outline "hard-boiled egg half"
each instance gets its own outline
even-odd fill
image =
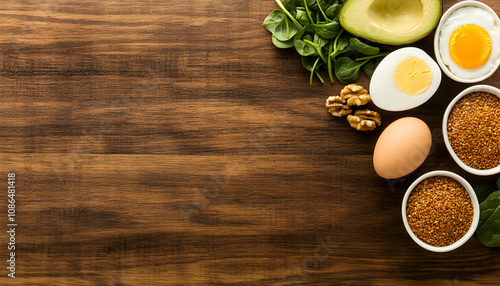
[[[405,47],[397,50],[389,54],[380,62],[373,75],[370,84],[370,92],[373,103],[379,108],[390,111],[400,111],[414,108],[424,103],[432,97],[439,87],[441,80],[441,71],[438,65],[429,55],[419,48],[411,47]]]
[[[484,80],[495,72],[500,62],[500,20],[494,11],[486,5],[478,1],[463,1],[453,6],[444,14],[438,27],[434,40],[434,48],[439,65],[448,76],[456,81],[470,83]]]

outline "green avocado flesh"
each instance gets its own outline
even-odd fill
[[[393,45],[399,45],[414,42],[426,36],[435,28],[439,21],[442,11],[442,5],[441,0],[347,0],[343,5],[339,13],[339,21],[343,28],[354,35],[360,37],[376,42]]]

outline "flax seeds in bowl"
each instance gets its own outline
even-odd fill
[[[453,158],[463,169],[473,174],[480,175],[492,175],[500,172],[500,90],[491,86],[483,85],[476,85],[465,90],[461,93],[451,102],[446,111],[443,120],[443,134],[446,147]]]
[[[428,250],[438,252],[443,252],[452,250],[462,245],[472,236],[479,220],[479,204],[472,188],[463,178],[453,173],[445,171],[436,171],[425,174],[418,179],[408,188],[403,201],[402,211],[403,221],[409,234],[416,243]]]

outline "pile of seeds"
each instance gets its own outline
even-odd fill
[[[449,141],[454,151],[461,161],[472,168],[484,170],[493,168],[500,165],[500,98],[492,94],[483,92],[475,92],[467,95],[458,101],[452,109],[449,116],[447,128]]]
[[[459,182],[452,178],[443,176],[435,176],[426,179],[419,183],[412,191],[408,199],[406,213],[409,225],[413,232],[419,239],[432,246],[441,247],[453,244],[467,233],[471,225],[473,217],[473,207],[472,202],[466,190]]]

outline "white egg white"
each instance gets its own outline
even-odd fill
[[[385,57],[377,67],[370,81],[370,93],[373,103],[379,108],[390,111],[401,111],[414,108],[424,103],[434,95],[440,85],[441,79],[441,70],[438,65],[429,55],[419,48],[411,47],[407,47],[396,50]],[[418,57],[427,63],[432,73],[432,80],[430,86],[423,93],[416,95],[409,95],[401,91],[397,86],[394,80],[394,72],[399,63],[403,60],[412,57]]]
[[[495,68],[500,57],[500,24],[497,17],[492,15],[491,13],[479,7],[471,6],[466,6],[453,11],[445,21],[439,32],[439,52],[443,63],[447,66],[451,73],[460,78],[465,79],[474,79],[482,77],[488,74]],[[481,27],[487,31],[490,37],[492,46],[490,56],[487,62],[481,67],[474,69],[466,69],[461,67],[454,62],[450,54],[449,47],[450,39],[454,31],[461,26],[466,25],[467,24],[473,24]]]

